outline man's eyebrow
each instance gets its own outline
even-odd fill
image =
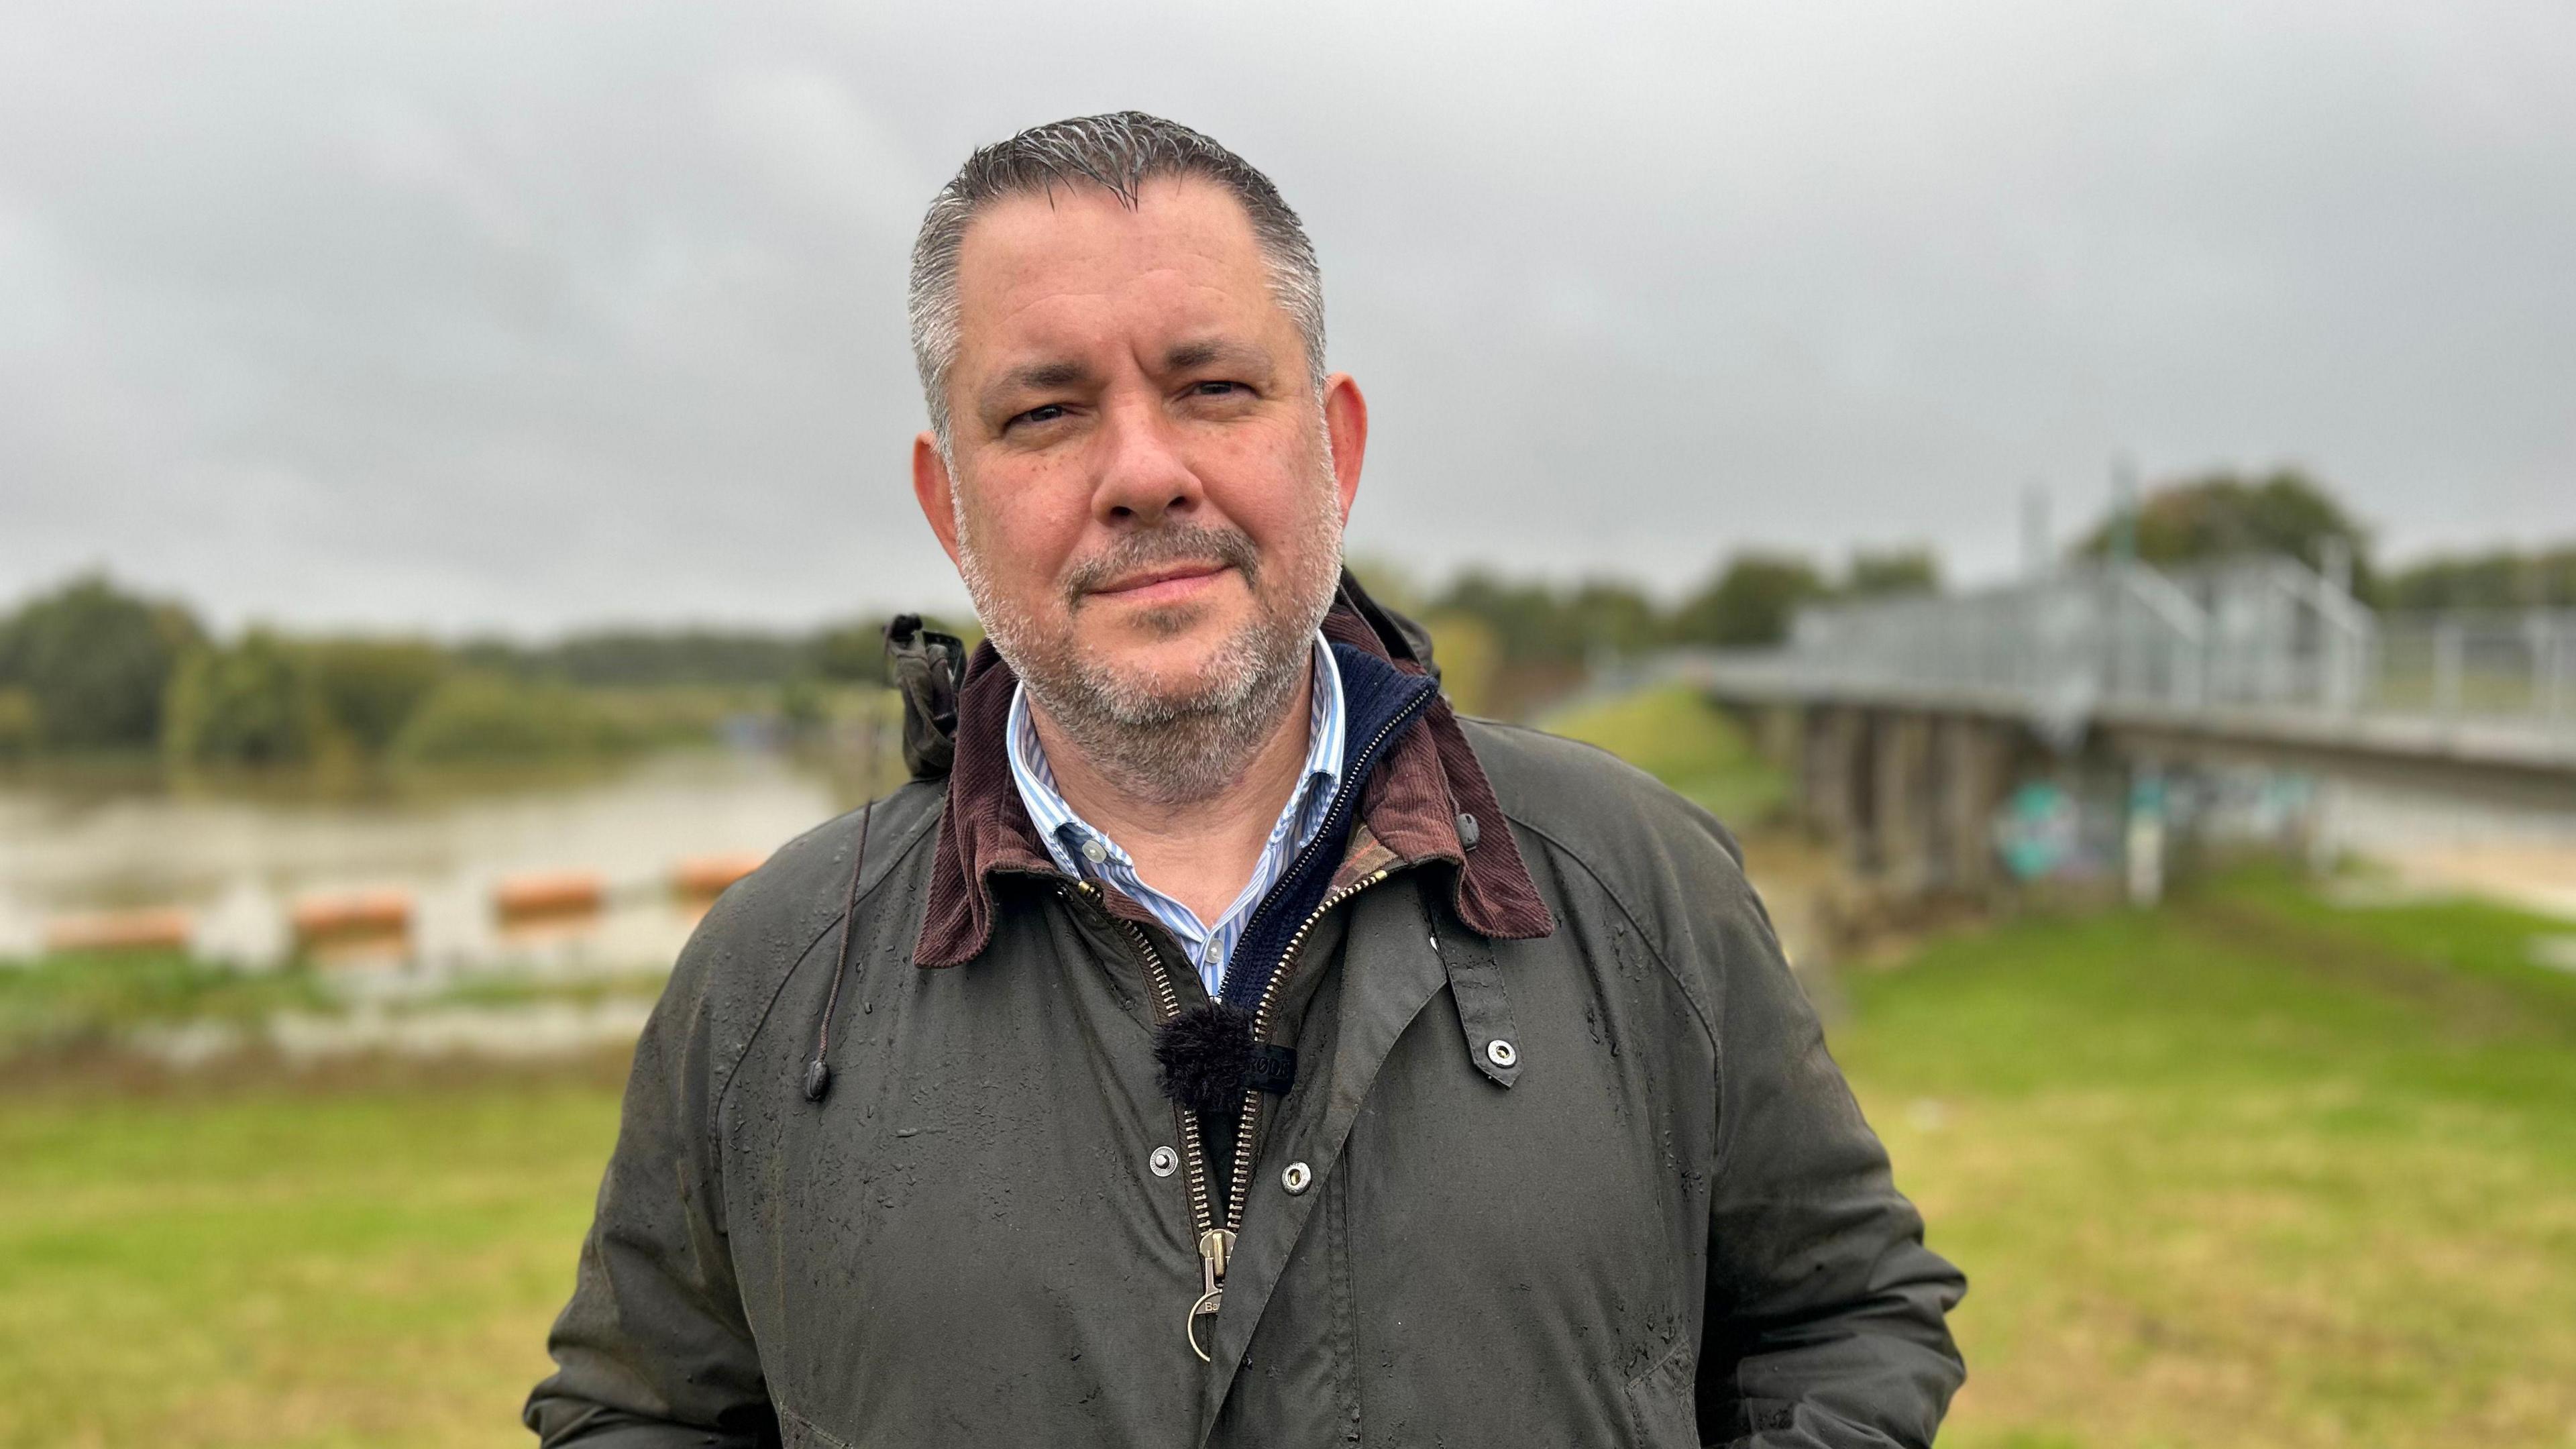
[[[1087,381],[1091,374],[1084,364],[1070,359],[1025,364],[1008,370],[991,381],[982,391],[987,404],[997,404],[1023,393],[1050,391]]]
[[[1166,371],[1182,371],[1224,362],[1246,370],[1267,371],[1267,357],[1260,349],[1241,343],[1223,339],[1200,339],[1174,345],[1166,352],[1164,360]]]

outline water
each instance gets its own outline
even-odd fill
[[[618,971],[667,967],[705,904],[673,890],[672,873],[684,860],[731,855],[759,856],[856,803],[858,790],[819,766],[774,753],[699,752],[650,758],[585,781],[361,800],[288,799],[146,787],[104,792],[0,785],[0,958],[32,956],[64,917],[106,910],[174,906],[188,911],[190,948],[203,956],[257,966],[281,961],[292,946],[291,912],[297,903],[361,892],[402,892],[412,903],[408,941],[364,943],[343,952],[429,973],[517,964],[546,969]],[[602,908],[528,926],[504,926],[494,905],[494,889],[510,879],[556,871],[594,874],[606,888]]]

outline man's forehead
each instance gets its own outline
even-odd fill
[[[1161,178],[1140,188],[1138,205],[1130,209],[1105,189],[1086,183],[1004,198],[980,212],[962,237],[957,280],[961,340],[971,352],[982,334],[1004,333],[1018,344],[1078,342],[1111,320],[1159,319],[1174,332],[1172,347],[1226,325],[1258,324],[1265,304],[1274,305],[1266,263],[1248,216],[1232,196],[1210,182]]]

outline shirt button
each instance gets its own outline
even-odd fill
[[[1156,1177],[1170,1177],[1178,1168],[1178,1156],[1170,1146],[1156,1146],[1149,1157],[1149,1168]]]
[[[1096,838],[1084,840],[1081,846],[1081,853],[1085,859],[1095,864],[1103,862],[1107,855],[1106,847]]]

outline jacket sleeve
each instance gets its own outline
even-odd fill
[[[1944,1318],[1966,1290],[1963,1275],[1924,1246],[1922,1219],[1894,1186],[1887,1158],[1826,1049],[1819,1024],[1787,966],[1758,903],[1738,876],[1722,909],[1718,1034],[1719,1148],[1713,1174],[1706,1328],[1697,1387],[1702,1437],[1738,1449],[1850,1449],[1929,1445],[1966,1370]]]
[[[725,1231],[713,1122],[716,1089],[708,985],[722,951],[721,903],[684,952],[638,1043],[623,1103],[620,1131],[579,1261],[575,1290],[548,1338],[558,1371],[535,1388],[521,1416],[547,1449],[675,1449],[679,1446],[748,1449],[780,1442],[758,1352],[742,1309]]]

